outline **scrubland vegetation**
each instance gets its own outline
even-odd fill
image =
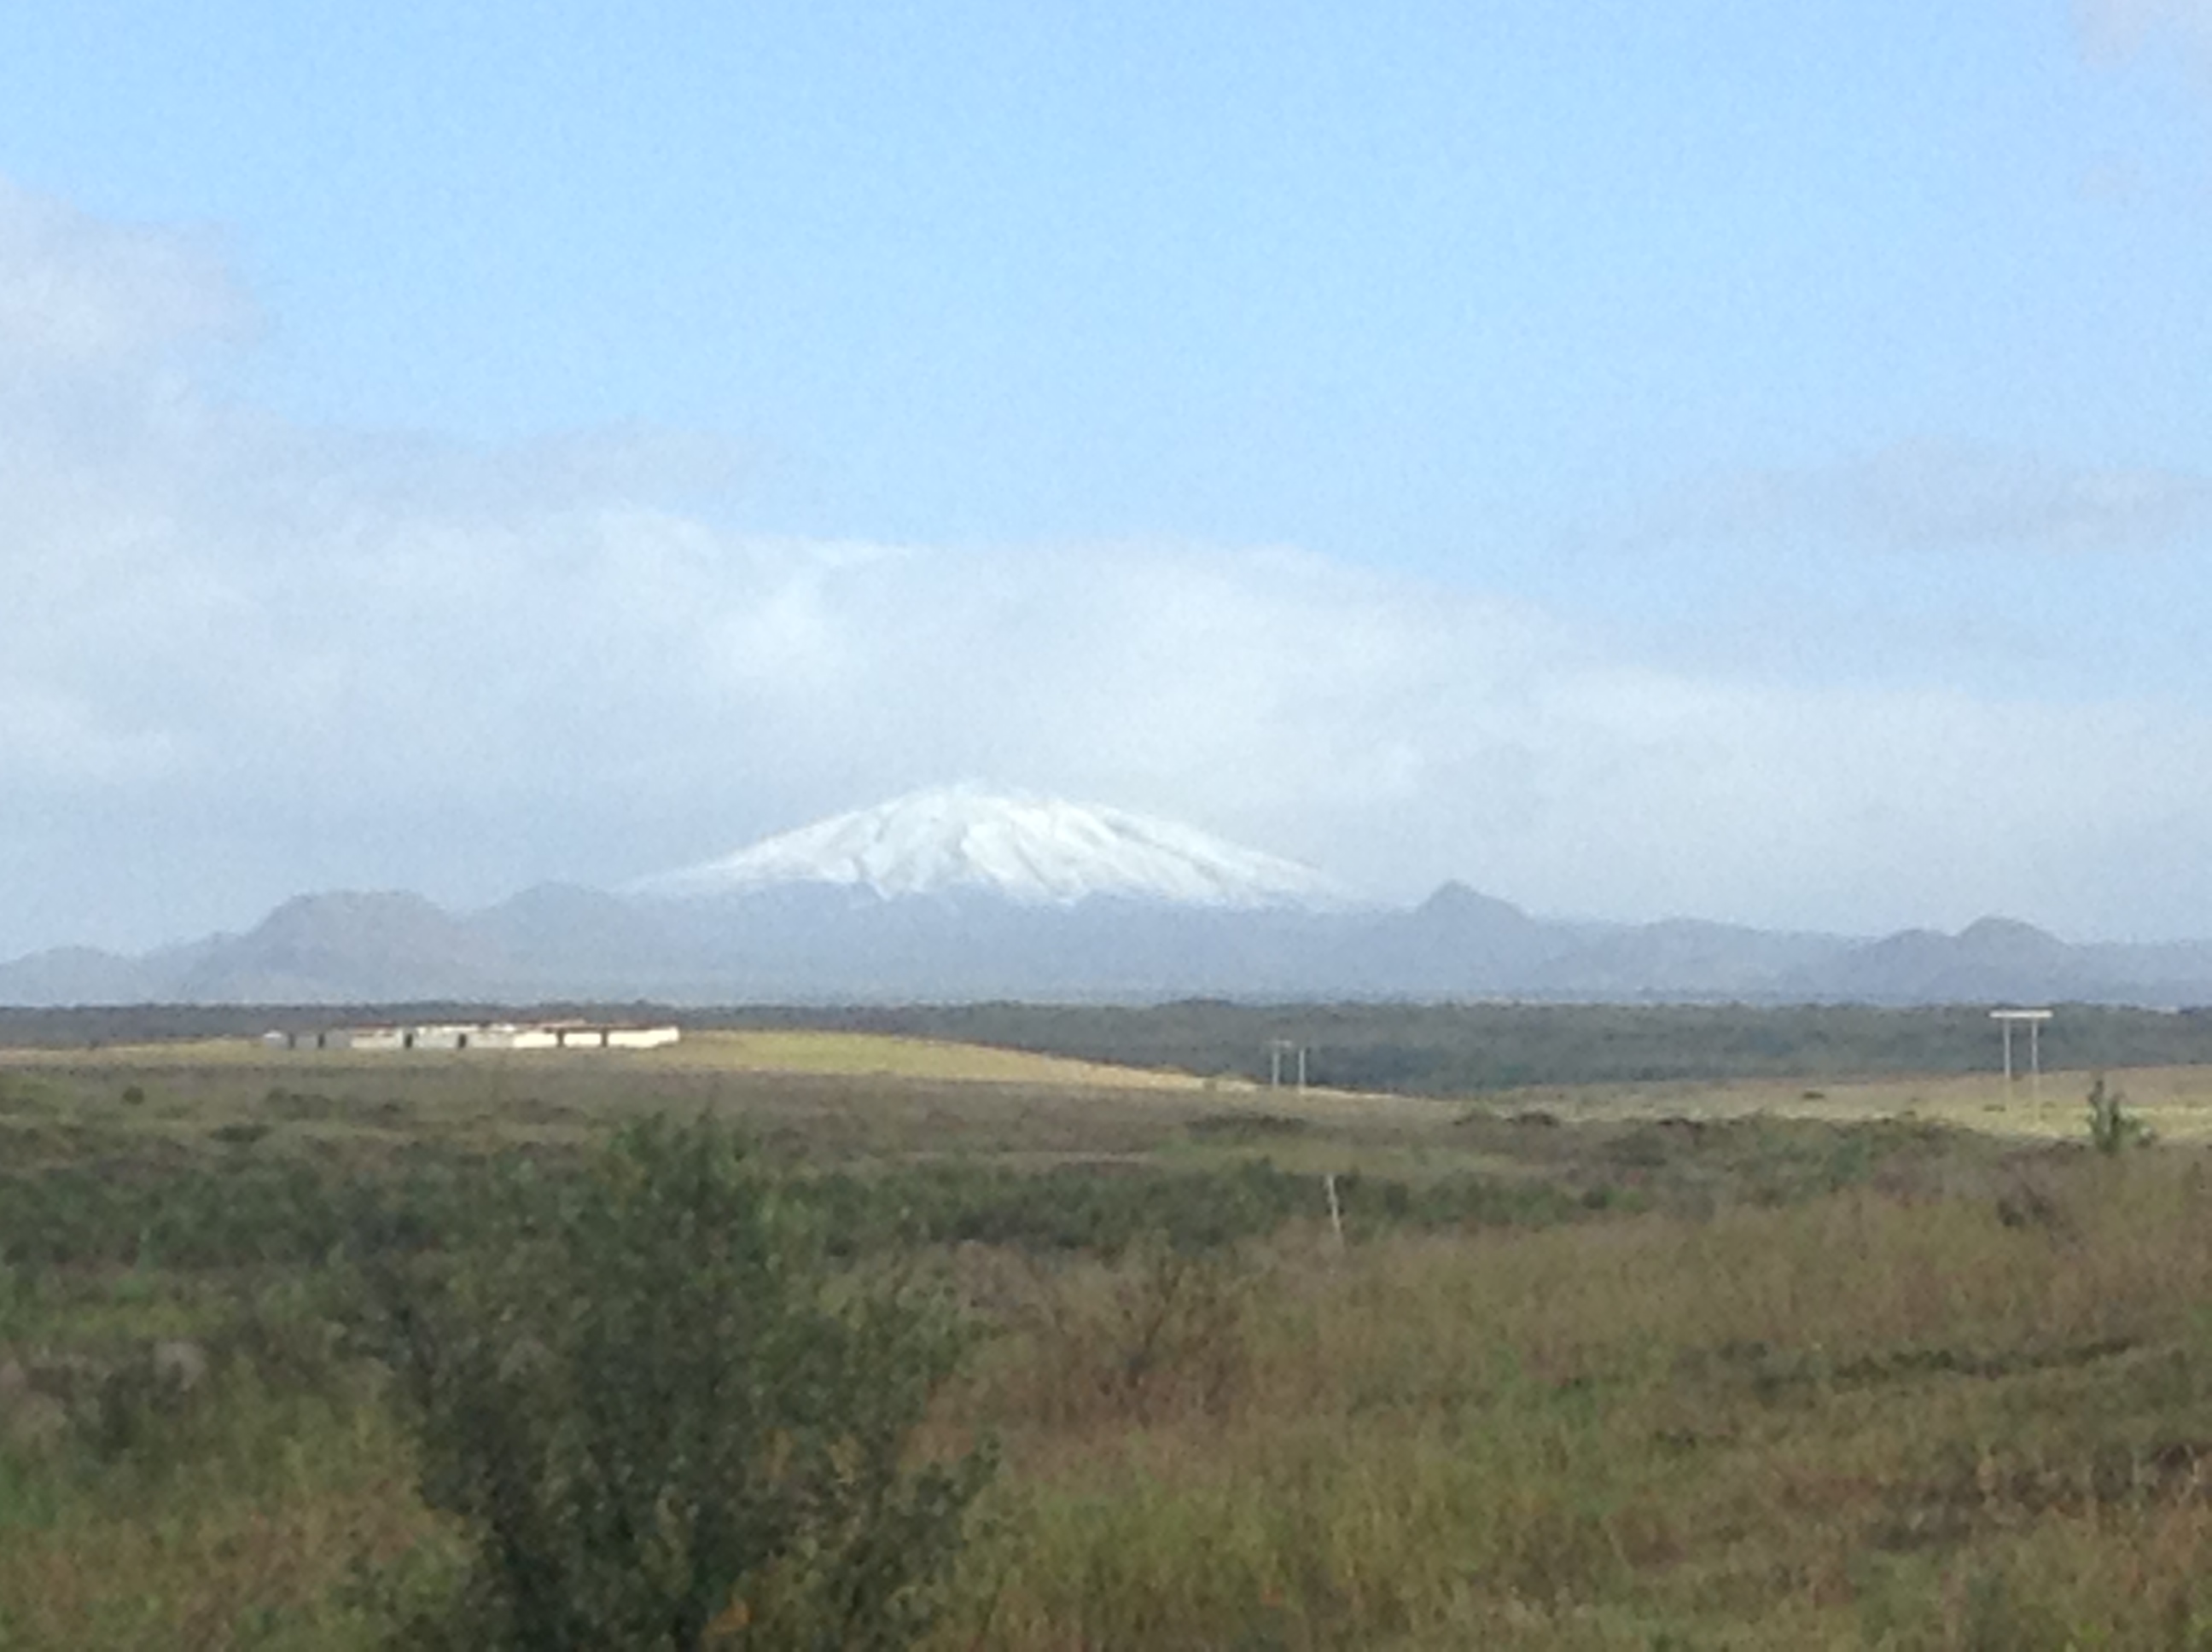
[[[979,1086],[922,1078],[735,1075],[634,1063],[155,1060],[21,1060],[0,1074],[0,1646],[27,1648],[549,1646],[2056,1648],[2212,1645],[2212,1169],[2197,1149],[2145,1143],[2106,1089],[2096,1147],[2080,1084],[2071,1140],[2032,1142],[1910,1121],[1618,1117],[1547,1098],[1359,1105],[1326,1096]]]

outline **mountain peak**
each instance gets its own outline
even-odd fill
[[[1997,915],[1988,915],[1979,918],[1960,931],[1957,938],[1962,943],[1986,946],[2005,945],[2059,946],[2064,944],[2048,932],[2021,920]]]
[[[1497,924],[1528,925],[1534,922],[1522,908],[1509,902],[1482,892],[1459,880],[1449,880],[1437,887],[1414,910],[1417,914],[1426,920],[1481,920]]]
[[[824,885],[871,892],[880,899],[984,894],[1029,905],[1068,905],[1094,896],[1222,908],[1326,908],[1346,904],[1347,894],[1322,874],[1302,864],[1233,844],[1182,824],[1126,811],[969,782],[919,791],[772,837],[718,859],[637,881],[629,891],[649,896],[690,897],[752,893],[779,886]]]

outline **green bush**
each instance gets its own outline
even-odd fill
[[[451,1252],[395,1256],[378,1271],[388,1347],[420,1439],[425,1500],[458,1520],[467,1558],[458,1579],[398,1613],[398,1644],[539,1652],[693,1649],[742,1628],[747,1644],[869,1648],[907,1645],[925,1630],[988,1461],[978,1451],[949,1463],[915,1465],[912,1442],[931,1398],[963,1351],[964,1334],[946,1311],[908,1287],[830,1271],[799,1209],[751,1169],[722,1127],[653,1121],[628,1129],[584,1174],[550,1180],[511,1174],[476,1236]]]
[[[2100,1152],[2115,1156],[2130,1144],[2148,1145],[2151,1133],[2141,1121],[2125,1114],[2124,1091],[2108,1088],[2101,1073],[2095,1079],[2087,1098],[2087,1127],[2092,1143]]]

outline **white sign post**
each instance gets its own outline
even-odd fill
[[[2033,1101],[2040,1103],[2039,1030],[2042,1024],[2052,1019],[2054,1011],[2047,1007],[2033,1008],[1998,1008],[1990,1011],[1991,1018],[1999,1022],[2002,1029],[2003,1066],[2007,1100],[2011,1099],[2014,1071],[2013,1040],[2015,1023],[2023,1023],[2027,1027]]]

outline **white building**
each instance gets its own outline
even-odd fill
[[[264,1044],[283,1048],[395,1053],[414,1050],[460,1052],[473,1050],[649,1049],[678,1043],[681,1032],[676,1025],[635,1026],[573,1021],[541,1023],[431,1023],[331,1029],[308,1033],[274,1031],[264,1035]]]

